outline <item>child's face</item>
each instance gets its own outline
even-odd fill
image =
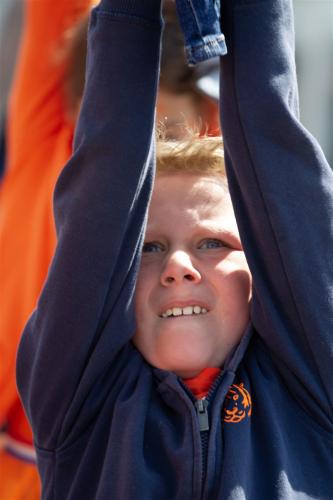
[[[229,353],[239,341],[248,322],[251,278],[242,248],[230,199],[223,181],[217,177],[183,173],[157,176],[150,208],[144,248],[136,292],[136,308],[137,330],[134,339],[134,343],[148,362],[156,367],[173,371],[184,378],[194,376],[206,367],[221,367]]]

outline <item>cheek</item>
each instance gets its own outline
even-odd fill
[[[249,302],[252,296],[252,277],[244,254],[242,253],[239,257],[239,274],[238,278],[239,282],[239,286],[243,289],[245,296]]]
[[[252,296],[252,290],[251,286],[252,282],[251,276],[248,270],[239,270],[234,274],[235,286],[235,291],[238,295],[239,299],[239,302],[247,306]]]
[[[147,281],[145,278],[144,273],[140,272],[138,276],[135,291],[135,312],[137,324],[139,324],[142,320],[143,310],[145,302],[146,304],[146,300],[147,284],[146,286]]]
[[[153,306],[152,302],[154,297],[154,292],[158,283],[158,275],[155,266],[145,264],[141,266],[138,276],[135,291],[135,309],[137,324],[140,326],[147,316],[147,312],[149,312]]]
[[[232,252],[228,257],[216,265],[215,272],[219,279],[218,281],[218,285],[225,299],[235,302],[248,302],[251,297],[251,288],[252,278],[243,252]]]
[[[138,276],[135,292],[135,307],[136,329],[133,339],[133,343],[146,359],[148,359],[147,347],[149,346],[149,339],[147,339],[150,330],[148,321],[149,317],[148,313],[149,295],[150,286],[149,281],[149,273],[148,273],[141,269]]]
[[[143,302],[141,301],[145,299],[141,299],[141,298],[150,287],[151,286],[150,281],[151,283],[152,274],[149,270],[149,266],[145,265],[146,264],[141,264],[138,275],[136,285],[135,291],[136,297],[136,302]]]

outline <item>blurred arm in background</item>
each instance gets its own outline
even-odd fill
[[[162,40],[161,69],[157,108],[157,121],[163,124],[165,136],[170,139],[179,139],[186,134],[186,126],[192,128],[202,134],[220,135],[219,122],[219,58],[215,58],[209,61],[192,66],[188,66],[185,55],[184,39],[179,24],[174,1],[166,0],[163,7],[163,14],[165,25]]]
[[[0,278],[1,286],[0,321],[0,425],[6,425],[7,434],[4,452],[0,455],[0,498],[9,498],[13,500],[39,498],[39,488],[36,470],[25,463],[34,461],[31,431],[17,394],[15,380],[15,364],[17,345],[23,328],[34,308],[44,281],[55,246],[55,233],[52,208],[53,189],[58,175],[71,153],[74,122],[73,118],[78,108],[80,97],[75,100],[70,90],[73,73],[80,71],[67,56],[73,42],[65,39],[71,36],[70,29],[87,14],[92,0],[26,0],[25,6],[24,30],[8,113],[6,172],[3,180],[0,203]],[[17,459],[12,458],[13,453]]]

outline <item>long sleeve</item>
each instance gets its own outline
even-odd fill
[[[253,295],[251,319],[255,329],[268,349],[288,388],[301,406],[327,430],[332,431],[333,377],[333,222],[333,175],[318,144],[299,122],[297,85],[294,58],[294,43],[292,1],[288,0],[227,0],[224,4],[222,15],[229,53],[222,61],[221,97],[222,101],[222,124],[229,183],[242,240],[253,277]]]
[[[103,0],[98,8],[93,11],[90,23],[86,88],[75,138],[75,152],[59,178],[55,193],[55,214],[58,237],[57,249],[37,309],[26,328],[21,343],[18,356],[18,385],[35,433],[36,443],[51,450],[62,442],[88,399],[94,405],[103,392],[102,387],[107,372],[109,381],[130,348],[129,341],[134,333],[133,294],[153,175],[153,155],[152,138],[158,73],[161,24],[159,3],[154,0],[113,1]]]

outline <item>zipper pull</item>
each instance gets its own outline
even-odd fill
[[[208,406],[208,401],[204,398],[196,401],[195,404],[199,422],[200,432],[207,431],[209,430],[209,420],[207,408]]]

